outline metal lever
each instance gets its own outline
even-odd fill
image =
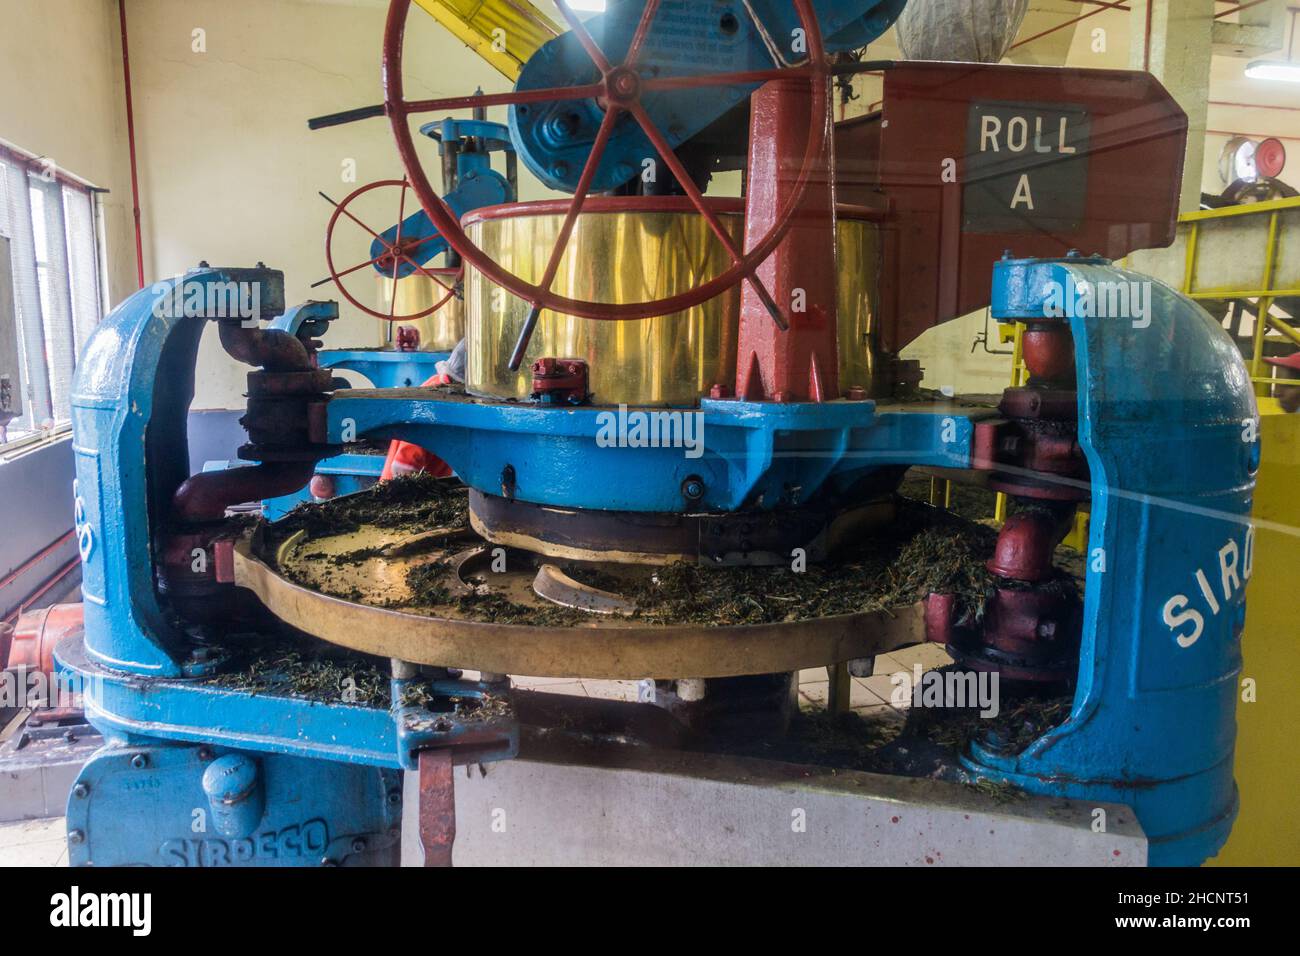
[[[336,113],[324,115],[309,119],[307,124],[309,129],[314,130],[347,124],[361,120],[386,116],[386,109],[383,103],[372,106],[357,108]]]
[[[541,305],[534,305],[529,312],[514,349],[508,367],[511,372],[519,370],[537,324],[541,309]]]

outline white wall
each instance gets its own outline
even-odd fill
[[[117,0],[4,0],[0,7],[0,138],[27,152],[52,159],[59,168],[110,192],[101,198],[107,237],[109,295],[115,303],[136,288],[132,232],[129,166],[127,159]]]
[[[337,200],[361,183],[403,176],[388,122],[381,118],[315,133],[306,127],[308,117],[381,102],[380,53],[387,3],[379,0],[128,0],[137,136],[144,204],[147,277],[178,274],[204,260],[214,265],[251,265],[260,260],[285,271],[287,302],[339,297],[332,285],[313,291],[308,285],[327,274],[322,250],[330,206],[316,194],[321,189]],[[434,97],[506,90],[508,82],[417,8],[412,9],[407,41],[407,97]],[[209,329],[200,356],[195,408],[240,407],[247,369],[225,356]],[[379,344],[379,322],[341,303],[343,317],[327,339],[331,346]],[[430,142],[425,151],[432,181],[439,184],[436,147]],[[343,181],[344,161],[356,161],[356,183]],[[541,195],[535,180],[521,185],[525,199]],[[194,30],[203,30],[206,52],[194,52]],[[369,243],[356,236],[354,259],[360,262]]]

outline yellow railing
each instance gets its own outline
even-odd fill
[[[1283,214],[1291,210],[1300,210],[1300,198],[1292,198],[1185,213],[1179,220],[1189,226],[1182,292],[1193,299],[1218,301],[1256,299],[1256,318],[1249,367],[1251,379],[1259,395],[1267,395],[1269,387],[1277,381],[1264,373],[1264,350],[1266,330],[1271,327],[1300,347],[1300,331],[1270,312],[1275,302],[1280,297],[1300,297],[1300,288],[1275,288]],[[1268,216],[1261,281],[1252,289],[1220,288],[1202,290],[1196,281],[1200,232],[1203,223],[1245,216]]]

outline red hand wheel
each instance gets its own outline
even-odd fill
[[[463,267],[439,268],[420,266],[415,258],[421,246],[433,237],[402,239],[402,224],[405,218],[406,194],[410,187],[406,180],[381,180],[359,187],[337,204],[323,193],[319,194],[335,207],[326,229],[325,255],[330,277],[343,297],[362,312],[390,322],[414,320],[430,315],[444,306],[456,295],[455,284],[463,273]],[[393,242],[385,241],[379,233],[348,208],[360,197],[377,189],[400,189],[397,205],[397,230]],[[447,293],[431,307],[417,313],[396,314],[397,272],[401,264],[409,265],[417,273],[432,280]],[[340,270],[334,264],[333,246],[336,227],[344,219],[354,224],[372,240],[378,240],[385,250],[380,255]],[[351,293],[343,282],[344,277],[359,272],[372,272],[391,276],[393,283],[387,312],[378,311],[366,305]]]
[[[426,214],[463,260],[532,306],[508,367],[517,371],[542,309],[598,320],[634,320],[678,312],[700,304],[747,280],[780,329],[788,324],[757,272],[787,233],[814,171],[823,158],[829,120],[828,69],[818,23],[809,0],[792,0],[806,37],[808,59],[805,65],[752,71],[643,79],[636,67],[661,0],[648,0],[622,65],[612,65],[565,0],[557,0],[558,9],[602,76],[593,84],[473,96],[410,101],[404,98],[402,67],[404,30],[412,0],[392,0],[386,25],[383,58],[385,107],[410,184]],[[598,98],[606,111],[540,283],[534,285],[502,267],[468,238],[454,213],[433,190],[418,157],[408,121],[409,115],[427,112],[583,98]],[[646,302],[616,304],[564,297],[551,289],[559,264],[617,121],[625,112],[635,120],[732,258],[733,265],[721,275],[683,293]],[[642,92],[756,83],[793,79],[808,82],[810,101],[807,145],[794,188],[771,229],[744,254],[705,200],[641,101]]]

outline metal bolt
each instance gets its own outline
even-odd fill
[[[77,782],[73,788],[73,794],[76,798],[83,799],[87,797],[89,792],[89,786],[83,782]]]
[[[402,795],[400,791],[395,790],[388,793],[387,798],[389,804],[395,806],[402,802]]]
[[[77,828],[68,833],[68,840],[71,845],[79,845],[83,843],[85,839],[85,833]]]
[[[145,769],[148,765],[148,759],[146,755],[142,753],[137,753],[130,758],[130,763],[133,768],[138,770]]]
[[[351,847],[353,852],[358,853],[363,852],[366,848],[366,839],[358,838],[353,840]]]
[[[703,497],[705,493],[705,485],[701,477],[693,475],[687,477],[683,482],[681,488],[681,492],[684,497],[691,501],[697,501]]]

